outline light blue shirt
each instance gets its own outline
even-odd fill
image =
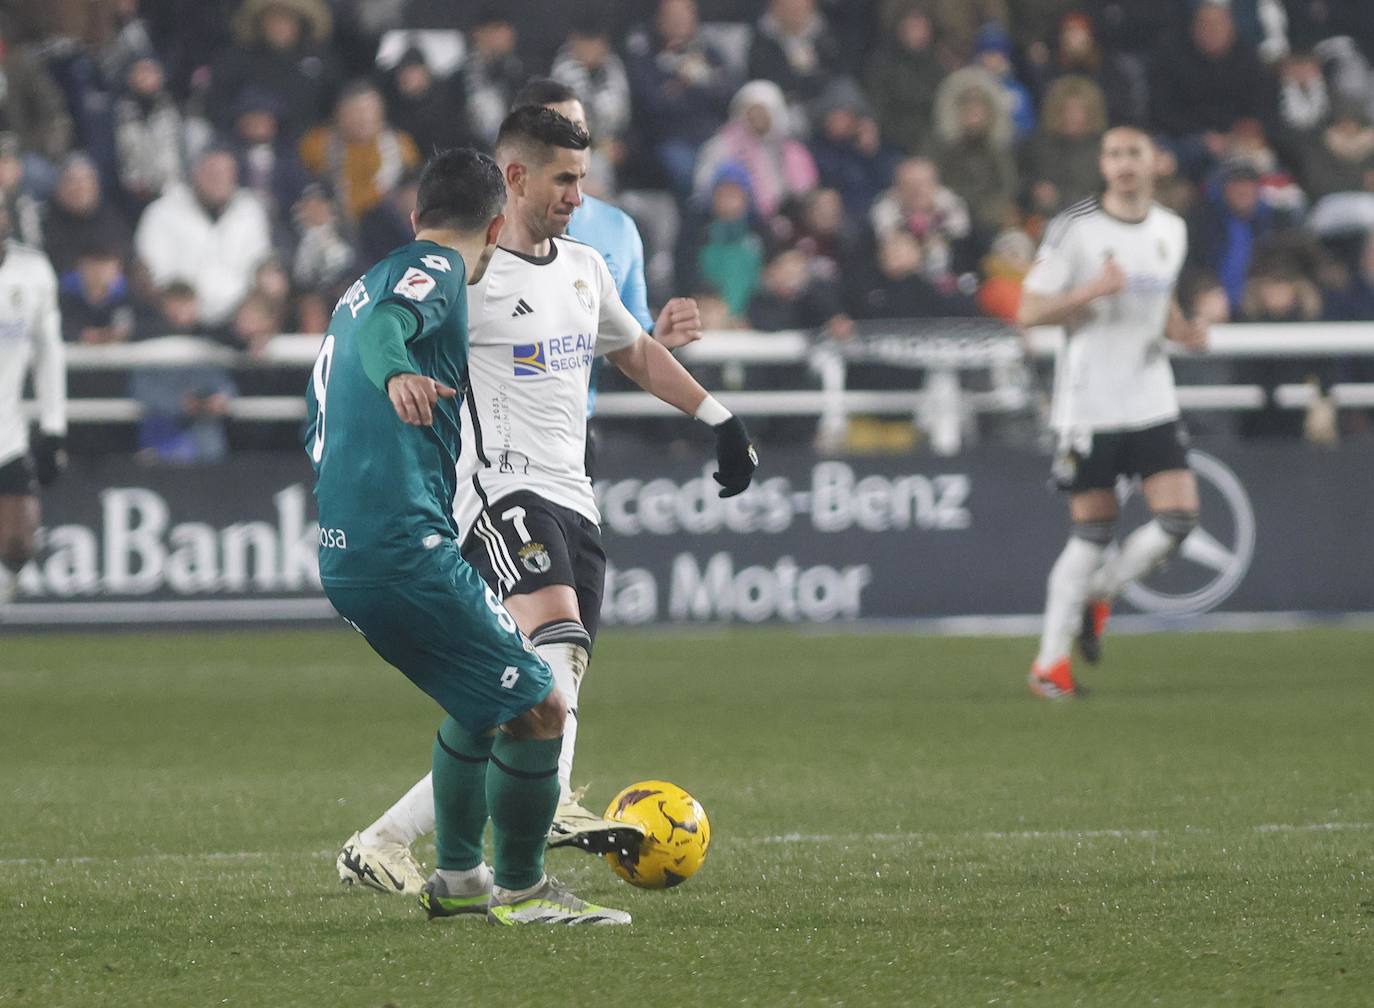
[[[653,323],[647,304],[643,243],[633,219],[628,214],[609,203],[585,194],[582,204],[574,213],[568,229],[569,236],[591,247],[605,259],[623,304],[647,331],[652,331]],[[597,357],[591,372],[588,402],[588,416],[594,414],[599,368],[602,359]]]

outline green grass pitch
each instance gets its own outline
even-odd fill
[[[615,879],[604,862],[570,851],[550,856],[551,868],[588,898],[633,911],[631,929],[498,931],[471,919],[429,924],[409,901],[342,889],[334,879],[333,850],[426,770],[436,710],[349,631],[0,637],[0,1006],[279,1006],[631,1005],[1371,1006],[1374,992],[1374,632],[1332,629],[1273,633],[1112,637],[1089,700],[1056,705],[1032,700],[1022,681],[1032,647],[1027,640],[818,635],[780,629],[691,635],[605,634],[583,694],[578,779],[592,782],[591,805],[639,778],[666,777],[694,791],[711,815],[715,842],[702,873],[670,893],[640,893]]]

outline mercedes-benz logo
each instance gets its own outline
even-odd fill
[[[1180,615],[1201,613],[1216,607],[1232,594],[1247,573],[1254,555],[1256,528],[1254,513],[1249,496],[1232,469],[1213,456],[1195,449],[1188,451],[1188,460],[1197,478],[1201,500],[1201,523],[1183,543],[1179,552],[1163,570],[1142,581],[1131,583],[1122,592],[1123,597],[1142,612]]]

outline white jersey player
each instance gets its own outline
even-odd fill
[[[0,606],[14,595],[17,573],[33,556],[40,515],[38,488],[52,483],[65,464],[64,440],[66,432],[66,379],[56,276],[44,253],[10,240],[9,210],[0,202]],[[39,436],[30,442],[28,418],[22,403],[24,384],[30,373],[39,411]]]
[[[581,197],[589,140],[583,127],[547,107],[516,108],[503,125],[495,153],[508,181],[507,217],[487,272],[469,292],[469,360],[455,511],[464,557],[498,594],[550,669],[569,706],[558,773],[561,797],[549,844],[605,853],[637,847],[639,831],[602,819],[579,805],[570,785],[580,686],[588,664],[599,615],[605,568],[596,506],[584,464],[588,384],[593,358],[603,354],[646,391],[715,428],[722,497],[746,490],[758,462],[743,424],[695,382],[666,348],[698,338],[701,319],[691,299],[673,299],[658,316],[653,339],[621,303],[609,269],[596,250],[563,236]],[[408,892],[418,871],[404,843],[377,830],[380,822],[352,837],[338,855],[341,879]],[[424,903],[432,916],[442,916],[446,898],[461,898],[462,868],[438,850],[438,870],[424,885]],[[433,806],[445,800],[427,776],[391,810],[411,809],[412,828],[432,825]],[[414,809],[431,810],[422,824]]]
[[[1029,674],[1032,693],[1051,699],[1083,692],[1071,673],[1070,646],[1076,633],[1084,659],[1095,664],[1111,601],[1123,586],[1163,563],[1197,524],[1198,499],[1195,479],[1186,462],[1187,435],[1181,424],[1166,339],[1199,351],[1207,345],[1207,323],[1184,319],[1173,291],[1187,251],[1184,221],[1152,201],[1154,147],[1148,137],[1134,128],[1115,128],[1103,137],[1100,161],[1106,192],[1069,208],[1052,221],[1025,284],[1019,321],[1024,325],[1064,325],[1067,338],[1056,362],[1051,424],[1058,441],[1054,476],[1070,496],[1071,537],[1050,573],[1041,648]],[[1120,476],[1139,478],[1153,519],[1127,537],[1118,550],[1110,550],[1118,508],[1115,486]]]

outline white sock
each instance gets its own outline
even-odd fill
[[[364,845],[377,846],[383,843],[400,843],[408,848],[421,837],[435,831],[435,814],[432,775],[427,774],[377,820],[360,833],[360,839]]]
[[[465,891],[485,890],[490,884],[493,873],[492,868],[483,862],[471,869],[459,870],[436,869],[436,873],[443,881],[450,894],[461,894]]]
[[[1119,550],[1112,551],[1092,577],[1089,586],[1089,598],[1108,600],[1115,598],[1125,585],[1146,575],[1164,561],[1178,542],[1155,521],[1151,521],[1138,528],[1125,539]]]
[[[544,885],[548,875],[544,875],[534,886],[520,890],[512,890],[497,886],[493,886],[493,896],[503,902],[509,903],[515,902],[528,896]]]
[[[581,682],[587,668],[589,656],[586,648],[578,644],[567,642],[536,644],[536,651],[551,668],[556,686],[564,695],[568,709],[559,761],[558,778],[560,789],[560,801],[567,801],[571,793],[571,778],[578,726],[578,707]]]
[[[1075,535],[1070,537],[1049,575],[1047,586],[1047,599],[1040,647],[1036,662],[1039,667],[1046,668],[1069,655],[1072,639],[1081,622],[1083,608],[1088,598],[1089,581],[1102,560],[1106,547]]]

